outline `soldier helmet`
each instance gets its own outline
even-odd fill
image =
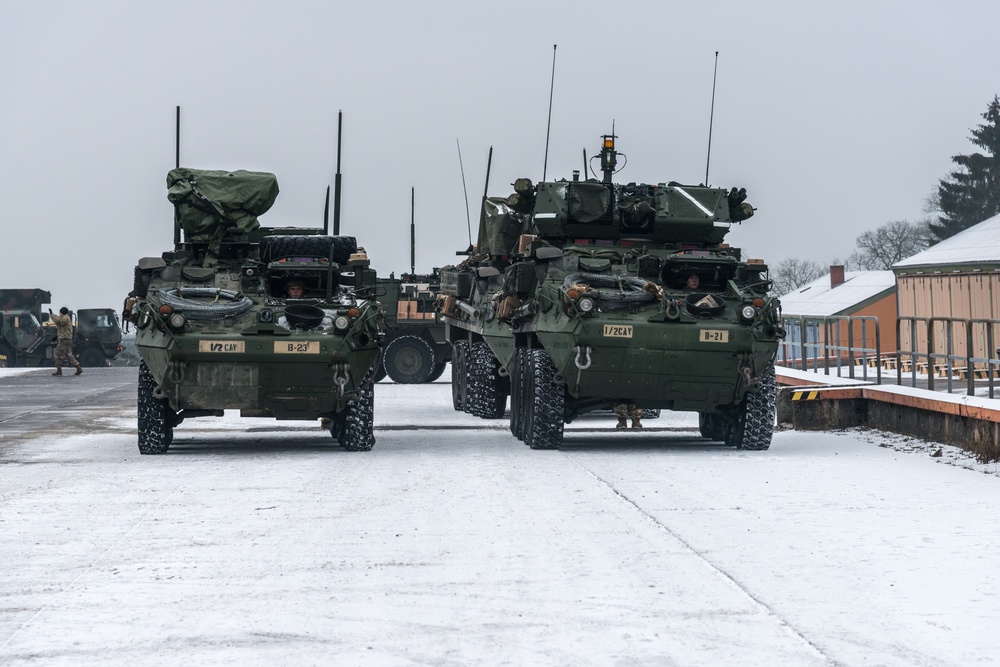
[[[68,308],[64,306],[62,307],[61,307],[59,311],[61,315],[66,315],[70,312]]]

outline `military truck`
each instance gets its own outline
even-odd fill
[[[440,282],[438,268],[430,274],[403,273],[398,279],[393,276],[379,279],[379,301],[382,305],[385,318],[385,345],[378,380],[387,375],[395,382],[419,384],[438,380],[451,357],[451,346],[445,338],[445,328],[437,309],[436,303]]]
[[[477,252],[457,266],[442,268],[441,307],[453,353],[453,406],[489,418],[501,418],[510,395],[510,432],[534,449],[559,448],[565,424],[588,412],[626,406],[631,410],[656,409],[698,412],[701,435],[743,449],[767,449],[772,441],[775,393],[774,356],[781,336],[779,301],[768,294],[771,285],[763,260],[743,259],[741,251],[722,242],[731,226],[753,215],[744,190],[666,183],[612,183],[619,155],[613,134],[604,136],[599,156],[603,179],[579,180],[534,183],[519,178],[510,197],[484,199]]]
[[[269,417],[281,420],[325,420],[332,434],[346,450],[369,450],[373,445],[373,378],[382,335],[375,293],[376,275],[353,237],[337,235],[338,220],[328,236],[326,220],[322,229],[260,227],[258,217],[270,209],[279,192],[275,175],[263,172],[198,170],[178,167],[167,174],[168,198],[174,206],[174,247],[160,256],[141,258],[134,270],[134,283],[122,317],[136,326],[136,345],[141,357],[138,392],[138,448],[142,454],[164,454],[172,443],[173,431],[185,418],[222,415],[224,409],[239,410],[242,416]]]
[[[75,314],[74,353],[83,367],[106,367],[122,350],[122,330],[115,310],[108,308],[80,309]]]
[[[42,308],[51,302],[51,293],[46,290],[36,288],[32,289],[0,289],[0,364],[10,367],[38,367],[52,364],[54,355],[55,328],[42,326],[48,319],[48,314]]]

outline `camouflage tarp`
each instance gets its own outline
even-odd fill
[[[570,217],[578,223],[588,223],[607,217],[610,203],[610,191],[606,185],[597,183],[579,182],[572,182],[567,197]]]
[[[516,252],[518,239],[523,230],[523,226],[520,216],[509,207],[504,199],[496,198],[488,198],[484,203],[484,216],[478,240],[477,253],[485,255],[510,255]]]
[[[216,254],[222,239],[228,231],[248,232],[259,228],[257,217],[270,209],[278,194],[278,184],[274,175],[266,172],[203,170],[177,168],[170,171],[167,176],[168,198],[175,206],[176,218],[184,230],[187,242],[208,242],[210,254]]]

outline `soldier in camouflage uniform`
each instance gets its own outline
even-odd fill
[[[59,315],[55,315],[49,308],[50,319],[57,328],[57,344],[55,352],[56,371],[51,375],[62,376],[62,363],[64,356],[71,366],[72,364],[76,369],[75,375],[79,375],[83,372],[81,366],[72,353],[73,333],[72,321],[70,317],[68,308],[62,307]]]
[[[637,408],[634,403],[626,402],[614,404],[613,411],[618,418],[617,429],[628,428],[627,419],[632,418],[632,428],[643,428],[640,419],[643,412],[642,408]]]

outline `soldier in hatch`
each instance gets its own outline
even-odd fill
[[[286,294],[287,298],[295,299],[299,299],[303,298],[304,290],[304,286],[302,282],[298,280],[291,280],[286,285]]]
[[[55,359],[56,371],[51,375],[56,376],[62,376],[62,365],[64,356],[71,366],[76,368],[75,376],[82,374],[82,367],[72,353],[73,335],[73,327],[68,308],[64,307],[60,308],[59,315],[55,315],[49,308],[50,319],[57,328],[57,344],[55,352]]]

